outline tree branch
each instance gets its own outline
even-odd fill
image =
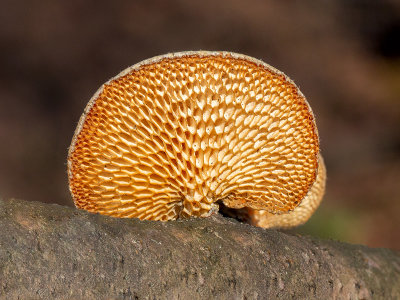
[[[26,298],[145,299],[267,299],[333,299],[391,299],[400,298],[400,253],[385,249],[373,249],[368,247],[287,234],[281,232],[254,227],[217,215],[209,218],[167,222],[141,221],[134,219],[120,219],[96,215],[68,207],[16,200],[8,200],[0,202],[0,295],[8,299]]]

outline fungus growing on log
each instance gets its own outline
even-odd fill
[[[228,208],[231,212],[244,213],[251,224],[264,227],[291,227],[305,222],[317,207],[324,193],[325,169],[319,149],[319,140],[314,117],[310,107],[302,93],[286,75],[261,61],[244,55],[226,52],[212,52],[200,51],[175,53],[148,59],[125,70],[102,86],[89,101],[76,129],[68,155],[68,171],[70,190],[76,206],[89,211],[117,217],[133,217],[150,220],[170,220],[180,218],[205,217],[218,210],[220,205]]]

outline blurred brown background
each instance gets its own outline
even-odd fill
[[[29,1],[3,0],[0,15],[0,198],[16,198],[72,205],[67,185],[66,166],[66,154],[77,122],[87,102],[100,85],[123,69],[149,57],[174,51],[191,50],[224,50],[242,53],[261,59],[289,75],[299,86],[308,99],[316,115],[328,172],[327,193],[322,205],[310,222],[296,231],[376,247],[400,248],[400,3],[395,0],[369,1],[365,0],[341,1],[260,1],[227,1],[150,0],[144,1]]]

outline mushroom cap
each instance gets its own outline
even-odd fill
[[[68,171],[70,190],[76,206],[89,211],[119,217],[134,217],[151,220],[168,220],[193,216],[204,217],[216,210],[218,201],[231,208],[237,209],[245,207],[277,214],[289,212],[300,204],[315,182],[318,170],[319,142],[314,116],[304,96],[292,81],[283,73],[259,60],[235,53],[198,51],[175,53],[148,59],[125,70],[99,88],[86,107],[74,135],[68,156]]]
[[[224,207],[222,209],[222,213],[228,216],[233,217],[256,226],[266,228],[281,228],[285,229],[297,226],[303,224],[308,220],[318,207],[321,201],[325,191],[326,179],[326,168],[321,154],[319,157],[319,166],[316,180],[307,194],[300,204],[300,205],[287,213],[281,214],[274,214],[264,210],[257,210],[247,207],[240,209],[232,209]]]

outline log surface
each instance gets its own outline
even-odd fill
[[[209,218],[165,222],[142,221],[135,219],[120,219],[87,213],[73,208],[50,204],[17,200],[0,200],[0,298],[7,299],[212,299],[400,299],[400,254],[394,251],[288,234],[277,231],[258,228],[216,215]]]

